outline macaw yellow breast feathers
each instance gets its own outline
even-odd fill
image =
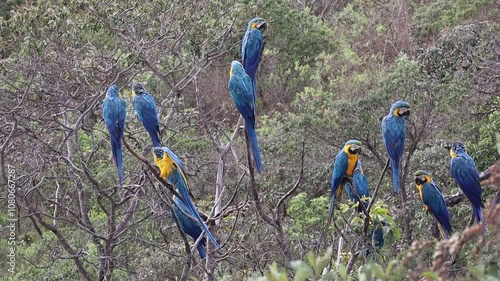
[[[160,177],[164,179],[168,178],[168,177],[176,168],[172,159],[165,153],[164,153],[163,157],[160,159],[155,156],[154,157],[154,161],[156,165],[160,168]]]
[[[255,29],[256,28],[258,23],[256,22],[254,22],[253,24],[252,22],[251,29]]]
[[[453,159],[453,157],[457,157],[455,151],[454,153],[453,148],[451,148],[450,151],[450,155]]]

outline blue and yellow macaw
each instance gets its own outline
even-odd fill
[[[370,241],[374,240],[374,246],[378,248],[382,248],[384,246],[385,242],[383,227],[385,225],[386,225],[383,221],[382,223],[378,223],[372,228],[370,234],[369,232],[368,238]],[[365,254],[367,256],[372,252],[368,249]]]
[[[351,201],[355,202],[359,202],[360,205],[357,207],[358,213],[363,211],[361,204],[362,204],[367,208],[369,204],[369,199],[365,198],[370,196],[369,185],[367,177],[364,174],[362,170],[361,161],[358,160],[357,164],[352,177],[357,195],[360,197],[357,197],[351,188],[351,182],[345,182],[345,188],[348,195]]]
[[[401,185],[400,184],[400,172],[401,160],[403,155],[406,133],[406,119],[410,114],[410,104],[404,101],[397,101],[392,106],[388,115],[383,118],[382,123],[382,134],[384,143],[389,156],[392,169],[393,187],[395,192],[399,193]]]
[[[359,202],[357,209],[358,212],[363,212],[361,205],[362,204],[367,208],[370,202],[368,198],[370,195],[368,178],[364,174],[362,168],[362,164],[360,160],[358,160],[353,173],[352,180],[355,187],[356,193],[353,192],[351,184],[349,181],[346,181],[345,186],[346,191],[351,201],[355,202]],[[382,225],[376,225],[371,231],[367,238],[375,240],[375,246],[379,248],[383,247],[385,240],[384,238],[383,227]],[[370,252],[371,251],[367,251],[366,253],[367,257]]]
[[[182,163],[177,155],[172,151],[166,147],[153,147],[154,162],[160,168],[160,177],[168,181],[176,187],[179,194],[182,198],[181,199],[189,211],[190,216],[191,215],[196,219],[198,224],[217,248],[221,247],[206,225],[200,216],[189,196],[189,191],[187,179],[185,175]]]
[[[228,83],[228,88],[235,104],[238,110],[245,120],[245,128],[250,144],[253,156],[258,173],[262,173],[263,168],[259,150],[255,126],[255,97],[252,91],[252,83],[250,78],[245,71],[241,63],[237,61],[233,61],[231,65],[230,76]]]
[[[184,232],[193,238],[195,242],[203,232],[201,228],[199,223],[188,208],[181,199],[176,196],[173,197],[175,203],[172,208],[172,212],[171,214],[172,218],[177,217],[180,225]],[[206,243],[206,239],[204,236],[197,245],[197,249],[201,259],[205,259],[206,255],[205,249]],[[180,191],[177,189],[178,193]]]
[[[111,141],[110,140],[113,157],[118,170],[120,187],[123,184],[124,174],[122,166],[122,139],[124,134],[126,111],[126,102],[119,97],[119,91],[116,85],[113,85],[108,88],[106,96],[103,102],[103,118],[109,132]]]
[[[267,24],[262,18],[256,17],[249,22],[243,39],[241,51],[242,53],[243,66],[246,72],[251,78],[253,91],[254,99],[256,98],[256,74],[261,58],[263,52],[264,44],[263,32],[267,28]]]
[[[446,205],[445,200],[440,190],[426,171],[420,170],[415,173],[415,181],[417,188],[419,192],[420,198],[423,203],[425,208],[434,218],[438,223],[438,228],[443,239],[448,239],[452,231],[452,227],[450,221],[450,217],[448,209]]]
[[[136,83],[133,88],[135,95],[133,103],[134,104],[134,108],[138,116],[144,127],[149,134],[152,140],[153,147],[161,147],[159,124],[158,113],[154,98],[145,90],[144,86],[140,83]]]
[[[477,223],[483,223],[482,209],[484,206],[481,200],[482,193],[482,189],[480,184],[479,173],[477,170],[476,165],[472,157],[467,154],[464,143],[456,141],[452,145],[450,152],[451,157],[450,166],[451,174],[454,179],[471,203],[474,215]]]
[[[331,192],[331,202],[329,212],[329,221],[332,217],[334,209],[335,197],[339,197],[344,186],[347,181],[345,177],[352,177],[356,166],[358,161],[358,156],[361,152],[361,142],[356,140],[348,140],[345,144],[342,150],[339,151],[333,163],[332,181]]]

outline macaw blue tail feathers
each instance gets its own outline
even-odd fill
[[[162,146],[159,136],[159,132],[157,131],[153,132],[148,132],[150,135],[153,143],[153,147],[162,147]]]
[[[253,89],[253,95],[256,101],[257,97],[257,94],[256,81],[254,76],[253,78],[251,77]]]
[[[482,223],[483,225],[483,232],[485,232],[487,231],[487,227],[485,221],[484,223],[482,212],[482,207],[481,209],[482,202],[481,205],[472,205],[473,213],[475,217],[477,223]]]
[[[200,216],[196,208],[190,199],[187,188],[182,177],[182,176],[179,171],[175,170],[172,174],[172,175],[177,177],[176,181],[180,184],[176,185],[184,203],[195,217],[200,225],[201,229],[202,228],[209,238],[217,248],[221,248],[220,244],[218,243],[216,239],[211,233],[201,217]]]
[[[334,209],[335,198],[335,194],[333,191],[331,195],[332,196],[329,210],[329,214],[328,221],[330,221],[333,215]]]
[[[198,243],[197,248],[197,249],[201,259],[205,259],[206,258],[205,245],[205,238],[204,238]]]
[[[245,126],[248,137],[250,144],[253,156],[255,162],[256,168],[259,174],[262,173],[263,169],[260,154],[255,127],[253,123],[251,122],[247,122],[246,120],[245,125]]]
[[[112,138],[111,142],[113,157],[115,161],[118,171],[119,176],[120,186],[122,186],[124,178],[124,174],[122,166],[122,155],[121,140],[113,140]]]
[[[392,173],[393,181],[393,187],[395,192],[398,193],[400,192],[400,172],[399,163],[395,163],[397,162],[391,160]]]
[[[450,235],[450,233],[438,223],[437,226],[440,233],[443,239],[448,240]]]

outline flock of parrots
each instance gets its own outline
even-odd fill
[[[173,196],[172,218],[176,218],[184,232],[196,240],[205,232],[214,245],[219,248],[221,247],[200,216],[189,196],[188,183],[182,162],[174,152],[161,144],[158,113],[154,98],[145,89],[141,83],[137,83],[132,87],[135,94],[133,104],[138,117],[151,138],[153,145],[152,150],[155,164],[160,168],[160,176],[174,186],[181,197]],[[262,173],[263,169],[255,128],[256,74],[261,58],[264,46],[263,32],[267,27],[267,22],[260,18],[254,18],[249,22],[243,39],[241,51],[242,63],[236,60],[232,62],[229,75],[228,88],[237,109],[245,120],[245,129],[250,145],[253,160],[258,173]],[[361,141],[349,140],[334,158],[331,185],[331,202],[329,212],[329,221],[333,215],[335,199],[339,197],[344,187],[350,199],[359,203],[358,210],[362,212],[361,205],[368,206],[369,188],[368,181],[362,170],[361,162],[358,158],[362,148]],[[382,119],[382,137],[391,163],[393,188],[397,194],[400,190],[400,171],[406,132],[406,120],[410,113],[410,105],[403,101],[397,101],[392,106],[388,115]],[[481,201],[482,190],[479,181],[479,175],[473,159],[467,154],[463,142],[454,142],[450,150],[451,160],[451,174],[472,205],[473,212],[478,223],[482,223],[486,231],[481,212],[483,205]],[[103,102],[103,117],[110,135],[110,141],[113,157],[118,170],[119,184],[122,187],[124,177],[122,166],[122,139],[124,134],[126,111],[126,102],[120,98],[117,86],[113,85],[108,88],[106,97]],[[426,210],[436,219],[442,237],[448,239],[451,232],[450,216],[443,195],[427,171],[420,170],[415,173],[415,180],[420,197]],[[202,260],[206,257],[204,236],[196,246]],[[380,230],[375,236],[383,235]]]

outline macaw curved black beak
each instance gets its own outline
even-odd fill
[[[410,115],[410,109],[408,108],[403,108],[405,107],[399,109],[399,115],[402,117],[408,118]]]
[[[362,150],[362,147],[357,145],[352,145],[350,148],[350,150],[351,152],[356,154],[360,154]]]
[[[256,24],[256,28],[257,28],[262,31],[266,30],[267,28],[267,22],[265,21],[260,21],[260,22]]]
[[[420,177],[416,177],[415,179],[415,183],[418,185],[420,185],[424,183],[425,183],[425,179],[423,179]]]

